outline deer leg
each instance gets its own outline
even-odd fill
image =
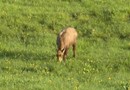
[[[73,44],[73,57],[75,57],[76,51],[76,44]]]
[[[65,61],[68,51],[68,49],[67,47],[64,53],[63,60]]]

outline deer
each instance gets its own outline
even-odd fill
[[[58,34],[56,42],[57,46],[57,59],[60,63],[63,59],[65,62],[67,54],[68,53],[68,49],[72,46],[73,47],[72,51],[73,49],[73,57],[75,57],[76,51],[76,46],[78,34],[75,28],[71,27],[68,27],[64,29]]]

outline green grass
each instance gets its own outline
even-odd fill
[[[0,90],[128,90],[130,87],[130,37],[130,10],[129,6],[130,2],[129,0],[104,0],[106,1],[100,0],[45,0],[0,0],[0,64]],[[56,41],[57,33],[64,28],[69,26],[75,27],[79,33],[77,47],[77,54],[76,58],[72,58],[72,51],[73,50],[69,49],[69,53],[66,62],[59,63],[56,59]]]

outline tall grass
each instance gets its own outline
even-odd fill
[[[130,2],[129,0],[114,0],[116,1],[108,0],[103,1],[101,0],[91,0],[93,1],[85,0],[22,0],[0,0],[0,64],[0,89],[3,90],[17,90],[17,89],[21,90],[25,89],[26,90],[64,90],[128,90],[130,83],[129,71],[130,67],[130,39],[130,10],[129,6]],[[79,34],[77,46],[77,54],[76,58],[72,58],[72,51],[70,47],[68,56],[66,62],[58,63],[55,56],[56,54],[56,39],[57,33],[61,31],[65,27],[69,27],[67,26],[75,27]]]

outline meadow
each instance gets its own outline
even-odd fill
[[[130,90],[130,0],[0,0],[0,90]],[[78,37],[77,48],[77,54],[76,58],[72,58],[72,51],[70,47],[69,52],[66,62],[58,63],[56,57],[56,38],[58,33],[65,27],[75,27],[79,33]]]

